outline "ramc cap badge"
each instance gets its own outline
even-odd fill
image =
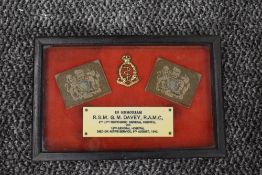
[[[136,68],[134,64],[132,63],[131,62],[131,57],[127,55],[124,55],[122,58],[124,62],[124,64],[123,62],[119,68],[118,72],[118,76],[117,83],[123,85],[127,87],[129,87],[139,82],[139,78],[138,77]]]

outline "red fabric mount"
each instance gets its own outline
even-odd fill
[[[60,151],[99,151],[118,150],[122,151],[127,150],[146,150],[176,148],[183,148],[210,147],[214,145],[214,137],[212,121],[212,103],[211,92],[210,69],[210,51],[208,47],[204,46],[108,46],[82,47],[50,47],[44,50],[43,97],[44,137],[44,145],[45,149],[51,152]],[[170,138],[151,137],[149,138],[82,138],[82,106],[174,106],[174,137]],[[98,59],[100,60],[113,93],[69,109],[65,109],[62,97],[55,80],[55,75],[76,66]],[[175,63],[186,67],[200,73],[202,77],[193,100],[191,108],[187,108],[169,101],[145,91],[146,86],[157,57],[165,58]],[[128,88],[120,85],[116,83],[118,69],[122,62],[121,57],[126,54],[130,55],[132,59],[132,63],[137,67],[138,74],[140,82]]]

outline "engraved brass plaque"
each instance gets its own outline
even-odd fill
[[[173,107],[83,107],[83,137],[174,137],[173,124]]]

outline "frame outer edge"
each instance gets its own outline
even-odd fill
[[[102,36],[94,36],[86,38],[75,37],[59,38],[55,37],[45,38],[36,38],[35,41],[34,76],[33,115],[33,140],[32,138],[33,146],[33,160],[36,161],[59,160],[94,160],[119,159],[123,160],[132,159],[157,158],[175,158],[210,157],[224,157],[225,155],[224,117],[223,106],[221,64],[220,41],[219,36]],[[213,99],[216,102],[212,105],[216,109],[213,115],[215,123],[214,128],[216,143],[216,148],[190,149],[181,149],[150,151],[151,150],[146,151],[114,152],[66,152],[42,152],[42,126],[41,122],[42,118],[41,103],[42,93],[41,89],[42,83],[42,69],[43,45],[67,45],[119,45],[145,45],[149,44],[154,45],[178,45],[185,44],[183,45],[210,44],[212,47],[212,58],[213,74],[212,78],[214,79],[213,88],[215,92]]]
[[[217,138],[218,144],[217,142],[218,149],[221,153],[221,157],[225,157],[226,152],[225,147],[225,135],[224,128],[225,130],[224,123],[225,120],[224,115],[223,95],[223,86],[222,67],[221,51],[220,44],[220,38],[218,37],[216,37],[214,43],[214,49],[213,47],[214,53],[214,62],[216,66],[214,68],[214,72],[215,76],[214,77],[217,84],[215,87],[216,99],[216,110],[217,108],[216,114],[217,132],[218,136]]]
[[[41,135],[40,137],[41,132],[40,131],[41,127],[40,123],[41,107],[41,63],[42,65],[41,55],[42,51],[41,50],[41,43],[39,39],[35,39],[34,62],[34,79],[33,88],[34,86],[33,93],[33,129],[32,148],[33,160],[35,160],[40,153],[41,151],[41,146],[40,148],[41,140],[40,142]]]

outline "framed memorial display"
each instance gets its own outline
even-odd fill
[[[33,125],[33,160],[76,160],[99,159],[130,159],[153,158],[204,157],[224,157],[225,151],[223,104],[220,49],[219,37],[207,36],[123,36],[116,37],[102,36],[100,37],[74,38],[36,38],[35,43]]]

